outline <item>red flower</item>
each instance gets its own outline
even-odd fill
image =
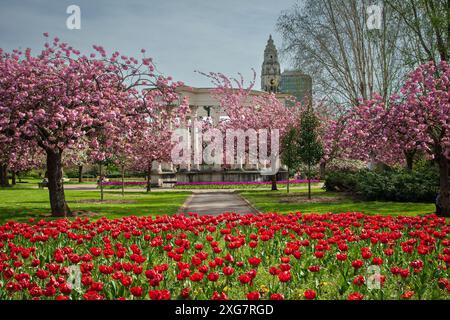
[[[409,299],[414,295],[414,291],[406,291],[405,293],[401,295],[401,298],[404,299]]]
[[[247,274],[243,274],[239,276],[239,280],[241,283],[242,284],[246,284],[251,282],[252,278]]]
[[[358,286],[360,286],[364,285],[365,281],[365,278],[361,275],[359,275],[354,278],[353,283],[354,284]]]
[[[259,300],[260,298],[260,293],[257,291],[253,291],[255,292],[249,292],[247,295],[247,299],[250,300]]]
[[[289,271],[291,268],[290,264],[287,263],[283,263],[279,265],[280,270],[283,271]]]
[[[101,249],[96,247],[94,247],[90,248],[90,250],[91,254],[97,257],[97,256],[101,255],[102,251]]]
[[[320,258],[319,259],[324,257],[324,252],[322,251],[316,251],[314,254],[316,258]]]
[[[46,279],[48,277],[49,273],[48,271],[43,270],[39,270],[36,272],[36,276],[40,279]]]
[[[201,264],[202,262],[202,261],[199,257],[195,256],[193,256],[191,260],[191,264],[195,266],[197,266]]]
[[[415,260],[410,263],[410,266],[415,269],[422,269],[424,265],[423,261],[421,260]]]
[[[103,274],[111,274],[115,271],[114,270],[112,267],[103,265],[102,265],[99,266],[99,271]]]
[[[369,248],[365,247],[361,249],[361,254],[363,258],[364,259],[368,259],[372,257],[372,254]]]
[[[313,265],[309,267],[308,266],[308,270],[311,272],[319,272],[320,270],[320,266],[318,265]]]
[[[284,298],[283,294],[277,293],[273,293],[272,295],[271,293],[270,300],[284,300]]]
[[[284,271],[278,274],[278,279],[279,277],[280,282],[287,282],[291,280],[291,275],[290,271]]]
[[[228,300],[228,296],[223,292],[219,293],[216,291],[215,291],[212,296],[211,300]]]
[[[149,294],[150,299],[155,300],[170,300],[171,297],[170,292],[171,291],[165,290],[151,290],[150,289]]]
[[[256,257],[252,257],[248,259],[249,263],[253,266],[257,266],[261,263],[261,259],[260,259]]]
[[[234,268],[227,266],[223,268],[223,271],[224,275],[229,276],[231,276],[234,272]]]
[[[316,295],[316,292],[313,290],[306,290],[304,293],[304,297],[309,300],[311,300],[315,299]]]
[[[95,291],[88,291],[83,295],[84,299],[89,300],[103,300],[104,298],[103,296],[99,294]]]
[[[141,297],[143,293],[143,288],[140,286],[135,286],[137,287],[132,287],[130,288],[130,292],[131,292],[133,296],[137,297]]]
[[[374,257],[372,260],[372,264],[377,265],[381,265],[383,264],[383,260],[382,259],[378,257]]]
[[[349,294],[348,299],[349,300],[362,300],[364,296],[360,293],[358,292],[353,293]]]
[[[212,272],[210,273],[209,273],[207,277],[209,281],[214,282],[218,280],[219,278],[219,274],[216,272]]]
[[[102,291],[103,289],[103,283],[101,282],[92,282],[91,286],[91,290],[94,291]]]
[[[225,257],[224,259],[228,261],[229,262],[234,262],[234,259],[232,255],[228,253]]]
[[[402,269],[400,272],[400,274],[402,278],[406,278],[408,277],[410,273],[408,269]]]
[[[204,274],[200,272],[196,272],[194,273],[190,276],[190,280],[194,282],[198,282],[202,280],[204,275]]]
[[[449,282],[447,278],[441,278],[438,280],[438,284],[441,289],[442,289],[449,285]]]
[[[203,273],[207,273],[209,268],[207,267],[209,266],[203,265],[199,267],[198,268],[199,272]]]
[[[363,261],[358,259],[359,260],[356,260],[352,261],[352,266],[354,269],[358,269],[362,267],[364,263]]]
[[[132,280],[131,276],[123,276],[121,280],[122,285],[126,287],[130,286],[132,282]]]
[[[269,273],[272,275],[277,275],[282,271],[280,270],[276,267],[275,266],[271,266],[269,269]]]
[[[181,292],[181,296],[186,299],[189,297],[191,289],[189,288],[183,288]]]
[[[336,254],[336,256],[337,260],[342,261],[348,260],[347,259],[347,254],[343,253],[340,253]]]

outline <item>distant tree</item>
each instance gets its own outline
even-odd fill
[[[282,140],[282,144],[281,148],[283,151],[281,155],[281,159],[282,163],[286,165],[288,173],[287,186],[287,193],[289,193],[289,174],[290,170],[297,169],[299,165],[300,161],[299,152],[298,154],[299,146],[298,142],[299,138],[299,131],[297,127],[292,126],[286,133]]]
[[[402,77],[405,73],[398,48],[402,34],[402,29],[398,27],[398,19],[395,19],[395,12],[391,7],[383,6],[383,10],[380,29],[369,29],[367,23],[369,6],[373,4],[371,0],[324,0],[320,1],[312,0],[301,0],[287,10],[282,12],[277,23],[277,27],[283,38],[283,45],[282,52],[292,59],[293,66],[314,76],[314,92],[322,96],[330,97],[330,102],[341,103],[348,106],[358,105],[359,99],[371,99],[374,92],[379,92],[384,99],[390,96],[391,92],[399,88]]]
[[[395,20],[404,34],[402,42],[399,49],[406,65],[413,67],[431,61],[437,64],[440,61],[448,61],[448,52],[450,25],[449,15],[450,9],[450,2],[447,0],[411,0],[407,1],[389,0],[384,0],[386,9],[393,11]]]
[[[302,113],[300,123],[300,133],[298,142],[299,146],[298,150],[300,162],[307,166],[308,192],[308,199],[311,199],[311,166],[316,165],[321,159],[324,153],[322,145],[318,137],[318,131],[320,123],[317,117],[311,107],[308,107],[308,109]]]

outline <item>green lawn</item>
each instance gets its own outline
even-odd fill
[[[173,214],[177,212],[179,208],[190,194],[190,192],[156,192],[152,193],[140,192],[127,192],[124,197],[118,192],[111,192],[105,191],[105,202],[99,204],[100,193],[95,191],[66,190],[66,198],[71,210],[83,210],[98,213],[98,217],[105,215],[112,218],[130,215],[148,215]],[[48,190],[46,190],[16,187],[12,188],[0,189],[0,224],[12,219],[18,221],[25,221],[30,218],[37,218],[48,217],[50,208],[48,194]]]
[[[241,191],[240,194],[250,201],[256,208],[262,212],[276,212],[280,213],[299,212],[309,213],[346,212],[360,212],[368,214],[412,215],[431,213],[435,211],[435,205],[431,203],[410,203],[377,201],[360,201],[340,193],[336,193],[326,192],[322,189],[313,189],[312,201],[307,201],[307,190],[293,190],[288,194],[284,191],[257,191],[251,190]]]
[[[435,208],[433,203],[410,203],[371,201],[359,201],[339,193],[329,193],[317,187],[313,189],[313,198],[311,202],[307,200],[306,189],[296,189],[287,194],[285,190],[276,191],[254,190],[241,190],[240,193],[252,203],[260,212],[273,212],[286,213],[299,211],[307,213],[312,212],[319,213],[356,211],[371,214],[414,215],[433,212]],[[71,209],[75,211],[83,211],[97,213],[93,218],[104,216],[111,218],[133,215],[148,215],[175,214],[190,194],[190,191],[157,192],[149,193],[140,191],[126,192],[124,197],[117,191],[105,191],[105,202],[99,202],[100,196],[99,191],[66,190],[66,198]],[[50,207],[48,197],[48,190],[30,188],[31,185],[18,185],[12,188],[0,189],[0,224],[10,220],[25,221],[31,218],[39,219],[49,217]]]

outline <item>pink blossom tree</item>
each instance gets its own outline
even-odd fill
[[[389,164],[403,163],[404,159],[404,154],[401,146],[394,141],[389,133],[390,124],[389,119],[389,110],[386,106],[383,97],[375,93],[373,99],[364,101],[360,99],[360,103],[352,108],[347,115],[348,118],[343,133],[343,137],[340,142],[342,149],[342,154],[347,158],[365,161],[372,164],[378,162]]]
[[[422,65],[409,74],[408,78],[400,92],[403,102],[395,103],[390,113],[391,125],[390,135],[407,149],[412,150],[419,149],[425,151],[436,163],[439,169],[440,183],[439,205],[443,216],[450,216],[449,182],[450,136],[450,103],[449,88],[450,68],[445,60],[436,65],[432,62]]]
[[[52,216],[66,216],[71,213],[65,199],[62,177],[62,158],[64,151],[74,148],[81,139],[93,150],[98,149],[100,136],[104,138],[103,143],[107,146],[113,145],[117,132],[126,132],[136,130],[149,123],[145,120],[154,113],[154,106],[147,104],[146,94],[142,89],[153,87],[158,88],[158,96],[163,100],[171,99],[173,92],[173,84],[171,79],[155,74],[153,62],[148,58],[138,59],[121,55],[117,51],[110,55],[100,46],[93,46],[96,52],[86,56],[66,43],[62,43],[56,37],[52,43],[46,43],[45,47],[39,55],[32,57],[30,48],[24,51],[15,50],[11,53],[1,52],[1,81],[9,85],[1,87],[0,97],[14,95],[14,99],[2,100],[0,116],[0,132],[8,132],[10,137],[21,140],[32,141],[45,152],[48,177],[48,185]]]

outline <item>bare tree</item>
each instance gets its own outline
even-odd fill
[[[386,8],[382,11],[381,28],[369,30],[367,24],[368,8],[372,1],[364,0],[304,0],[296,4],[290,9],[282,13],[278,20],[277,27],[283,37],[283,43],[282,54],[290,57],[294,65],[301,70],[314,76],[314,90],[316,94],[326,97],[332,102],[350,105],[358,104],[360,99],[371,99],[374,92],[378,92],[387,100],[392,91],[397,89],[405,72],[402,68],[401,58],[397,49],[400,39],[400,30],[397,24],[393,19],[394,11]]]
[[[430,61],[448,60],[448,50],[450,42],[450,25],[449,21],[450,5],[450,0],[385,0],[387,7],[391,9],[395,15],[395,19],[399,21],[399,25],[403,31],[403,40],[400,49],[406,65],[413,66]]]

